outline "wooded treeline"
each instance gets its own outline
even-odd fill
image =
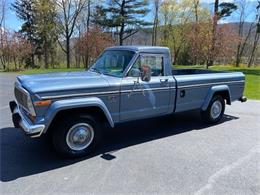
[[[174,63],[182,65],[201,64],[208,66],[215,64],[233,64],[237,66],[245,63],[248,67],[260,64],[260,50],[259,46],[260,26],[260,0],[254,9],[248,7],[248,0],[237,0],[232,3],[215,0],[213,12],[204,6],[200,0],[111,0],[107,1],[83,0],[17,0],[11,5],[11,9],[22,22],[21,30],[15,32],[6,28],[6,10],[8,9],[7,0],[0,0],[0,68],[6,70],[18,70],[30,68],[88,67],[92,60],[96,58],[104,48],[114,45],[126,45],[131,44],[168,46],[171,50]],[[223,18],[236,17],[239,22],[223,24]],[[248,23],[249,12],[254,19]]]

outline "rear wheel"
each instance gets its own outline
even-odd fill
[[[53,144],[56,151],[63,156],[71,158],[84,156],[90,153],[95,149],[101,138],[101,132],[98,124],[95,119],[90,116],[86,116],[82,117],[79,116],[69,119],[68,118],[63,121],[60,121],[55,127],[52,138]]]
[[[225,109],[225,102],[221,95],[217,95],[213,97],[206,111],[202,111],[202,116],[205,122],[210,123],[216,123],[220,121],[223,117],[223,116]]]

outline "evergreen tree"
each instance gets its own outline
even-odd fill
[[[34,0],[34,8],[36,23],[36,34],[40,37],[41,41],[41,46],[44,59],[44,62],[45,68],[48,68],[50,63],[54,65],[53,59],[55,58],[55,51],[58,38],[57,25],[56,18],[57,14],[55,2],[52,0]]]
[[[104,6],[101,6],[97,7],[97,13],[101,13],[101,16],[96,15],[94,18],[95,22],[100,25],[104,27],[113,28],[119,29],[119,44],[123,46],[123,41],[134,34],[138,32],[138,28],[143,27],[152,24],[147,22],[143,19],[144,15],[145,17],[149,11],[150,10],[146,7],[148,6],[148,1],[146,0],[110,0],[108,4]]]
[[[16,13],[17,17],[24,22],[21,27],[21,29],[20,31],[24,37],[25,38],[34,46],[34,50],[32,53],[31,58],[26,60],[27,64],[28,65],[34,67],[35,65],[35,55],[40,48],[39,46],[40,44],[40,40],[36,32],[36,24],[35,13],[33,10],[33,0],[16,0],[12,5],[12,7]]]

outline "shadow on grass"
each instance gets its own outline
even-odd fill
[[[113,151],[117,151],[125,148],[163,138],[178,135],[176,134],[187,133],[194,130],[202,130],[209,126],[202,123],[198,113],[184,113],[174,116],[170,116],[127,123],[122,124],[113,129],[108,129],[105,134],[103,143],[100,146],[94,153],[87,157],[74,160],[65,160],[60,158],[48,147],[43,139],[32,139],[23,135],[23,134],[19,129],[11,128],[6,128],[0,129],[1,143],[1,182],[8,182],[21,177],[24,177],[40,173],[71,165],[80,161],[86,160],[99,155],[103,161],[104,160],[112,161],[117,157],[113,155]],[[232,120],[239,118],[229,115],[225,115],[221,123]]]

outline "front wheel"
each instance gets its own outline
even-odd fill
[[[78,157],[84,156],[88,154],[94,150],[101,138],[101,134],[99,126],[97,122],[90,116],[83,118],[79,116],[69,119],[67,119],[58,123],[55,128],[52,139],[55,150],[60,154],[65,157],[73,158]]]
[[[220,121],[223,117],[225,109],[225,102],[221,95],[217,95],[213,97],[206,111],[202,111],[202,118],[208,123],[216,123]]]

